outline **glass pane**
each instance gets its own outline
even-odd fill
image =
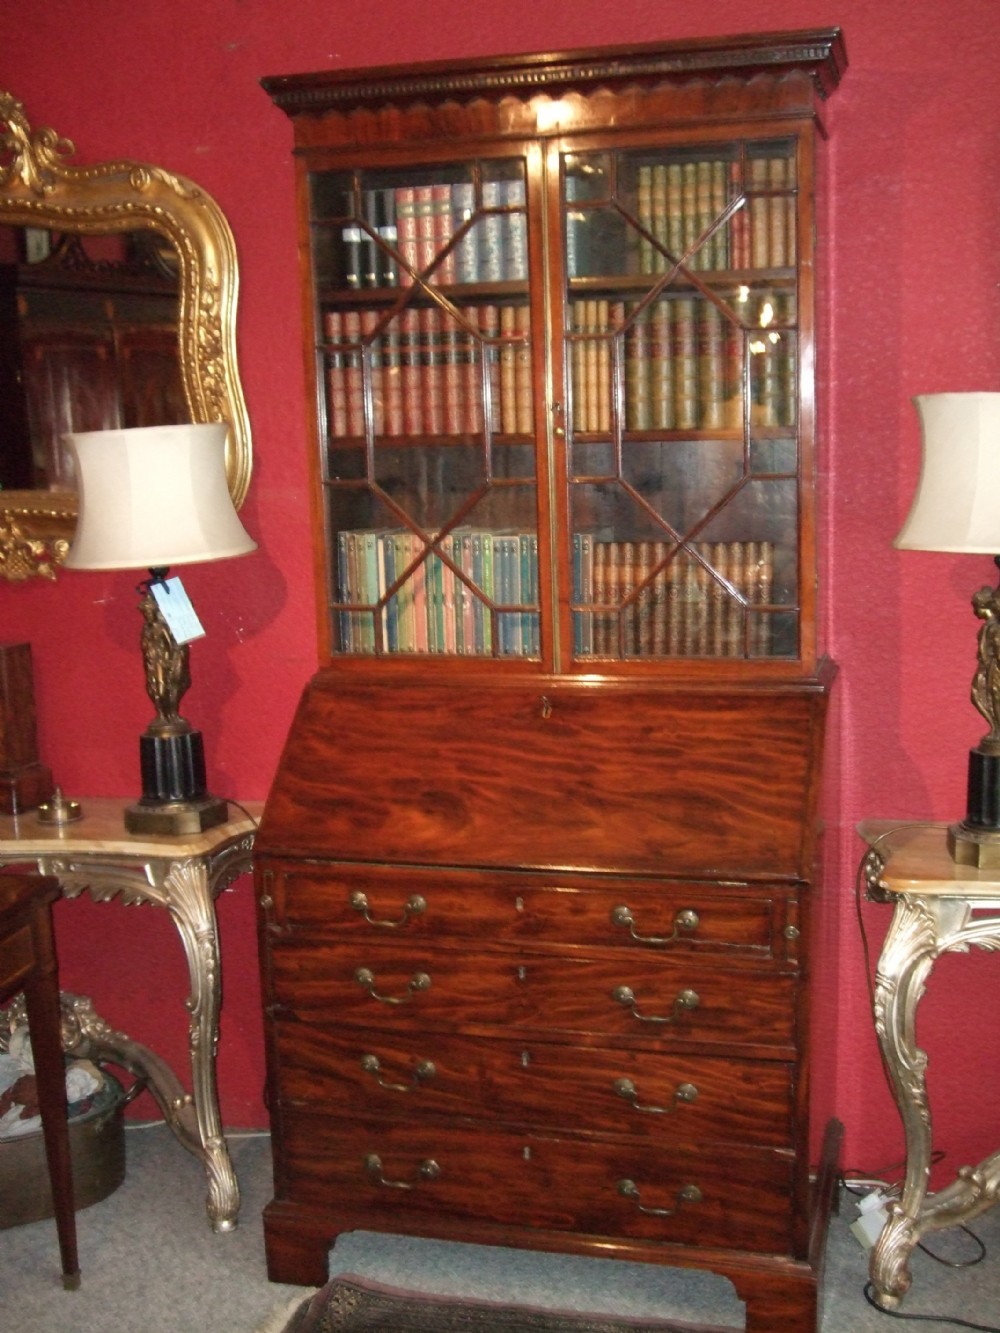
[[[540,651],[538,599],[537,535],[532,532],[497,532],[489,528],[460,527],[431,543],[421,535],[404,528],[344,530],[337,532],[335,624],[342,652],[432,653],[537,657]]]
[[[638,164],[637,170],[637,216],[644,233],[640,248],[640,271],[644,273],[664,272],[680,262],[695,270],[719,270],[734,267],[730,252],[730,235],[725,226],[723,215],[731,200],[738,195],[738,164],[732,155],[693,156],[685,154]]]
[[[776,269],[794,266],[796,259],[796,170],[792,144],[788,141],[773,141],[748,145],[744,166],[743,186],[748,196],[746,226],[748,233],[749,268],[757,269]]]
[[[742,429],[743,418],[744,333],[738,313],[727,304],[701,295],[666,295],[650,303],[629,302],[625,304],[623,337],[625,428],[631,431],[655,430]]]
[[[614,156],[606,153],[570,154],[564,157],[565,239],[567,272],[570,279],[594,275],[624,273],[629,270],[629,253],[638,249],[638,234],[629,235],[629,228],[615,197]]]
[[[622,273],[660,275],[682,265],[690,272],[790,269],[796,262],[796,179],[794,145],[789,139],[741,145],[735,144],[631,154],[589,153],[563,156],[563,185],[567,274],[571,279]]]
[[[796,422],[797,382],[797,337],[794,327],[793,301],[790,295],[762,292],[746,303],[745,311],[751,322],[747,337],[750,393],[750,418],[752,426],[794,426]]]
[[[609,432],[612,427],[612,406],[622,348],[622,338],[625,316],[624,302],[599,299],[576,299],[570,302],[570,328],[567,334],[567,359],[570,370],[569,395],[573,428],[577,432]]]
[[[654,656],[737,657],[774,655],[779,646],[771,627],[778,618],[764,610],[773,606],[774,548],[770,542],[697,542],[681,548],[671,541],[605,541],[581,532],[574,541],[574,650],[579,657],[629,658]],[[786,613],[783,632],[796,621]],[[783,652],[794,651],[794,636]]]
[[[540,649],[537,556],[537,496],[530,312],[525,286],[529,267],[524,160],[503,159],[366,171],[317,173],[312,178],[312,246],[319,301],[317,353],[326,433],[325,466],[331,632],[335,650],[354,653],[430,653],[538,656]]]
[[[331,572],[332,628],[341,652],[487,654],[537,657],[540,651],[537,552],[537,501],[533,446],[502,446],[493,455],[483,441],[416,448],[407,443],[375,450],[373,472],[359,483],[353,479],[366,452],[352,447],[332,448],[328,487],[328,526],[335,555]]]
[[[796,184],[792,139],[566,155],[563,160],[566,259],[565,388],[568,403],[574,651],[579,658],[763,657],[795,654],[798,630],[797,437],[798,329],[794,289]]]
[[[525,281],[528,273],[528,253],[525,174],[521,159],[500,162],[466,163],[393,171],[315,173],[311,179],[314,269],[317,286],[356,289],[411,286],[419,280],[442,286],[476,283]]]

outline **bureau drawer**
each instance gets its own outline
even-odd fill
[[[794,941],[794,894],[786,887],[737,885],[518,872],[423,871],[332,866],[286,866],[282,869],[257,871],[267,921],[282,930],[376,939],[391,934],[400,938],[452,942],[463,947],[470,939],[570,945],[615,945],[648,952],[718,952],[760,956],[787,955],[785,927]]]
[[[518,1122],[546,1128],[656,1137],[665,1142],[727,1142],[786,1148],[791,1144],[793,1067],[782,1063],[597,1047],[563,1047],[540,1041],[512,1041],[428,1033],[411,1037],[375,1030],[346,1028],[335,1022],[316,1024],[276,1019],[271,1034],[281,1102],[293,1106],[320,1105],[339,1116],[371,1113],[398,1118],[451,1115]]]
[[[790,1246],[794,1164],[790,1154],[746,1148],[696,1151],[638,1143],[508,1131],[446,1122],[428,1126],[354,1119],[334,1127],[321,1115],[285,1110],[276,1173],[280,1196],[335,1215],[338,1231],[374,1226],[404,1231],[412,1214],[621,1237],[779,1252]]]
[[[408,1031],[433,1029],[503,1035],[514,1029],[541,1034],[590,1034],[639,1043],[698,1042],[745,1048],[748,1054],[790,1053],[794,1050],[797,979],[768,967],[724,967],[697,960],[599,954],[461,954],[456,951],[388,948],[361,942],[324,948],[288,943],[270,949],[267,1005],[275,1017],[286,1011],[313,1022],[335,1013],[338,1022]]]

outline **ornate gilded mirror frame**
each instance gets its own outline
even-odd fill
[[[226,463],[230,492],[239,508],[249,486],[252,458],[250,431],[236,358],[235,329],[238,270],[234,241],[227,220],[213,199],[192,181],[143,162],[125,160],[77,167],[65,161],[75,153],[73,144],[47,127],[32,131],[20,102],[0,89],[0,223],[93,235],[148,229],[169,241],[177,253],[179,277],[179,351],[181,376],[191,422],[225,421],[229,424]],[[69,491],[0,491],[0,577],[16,581],[36,575],[52,578],[64,557],[76,523],[76,496]]]

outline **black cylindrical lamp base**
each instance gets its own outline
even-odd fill
[[[228,818],[228,803],[209,794],[207,790],[203,741],[200,731],[192,729],[178,734],[159,735],[146,732],[140,738],[140,761],[143,790],[142,799],[126,810],[125,823],[129,832],[173,836],[195,833],[225,822]]]
[[[969,751],[966,823],[969,827],[1000,831],[1000,755],[986,753],[979,749]]]
[[[180,801],[202,799],[207,793],[206,774],[202,733],[193,729],[179,734],[158,736],[146,733],[140,737],[140,761],[144,801]]]
[[[976,748],[969,752],[966,819],[961,823],[951,826],[948,835],[948,846],[954,860],[959,864],[994,869],[1000,867],[1000,756]]]

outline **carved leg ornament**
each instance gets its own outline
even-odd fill
[[[886,1222],[871,1255],[869,1268],[876,1304],[889,1311],[896,1308],[911,1286],[910,1254],[925,1234],[967,1221],[993,1205],[1000,1189],[1000,1150],[975,1168],[963,1167],[950,1185],[928,1196],[932,1145],[932,1127],[925,1078],[927,1055],[916,1043],[916,1014],[932,964],[941,953],[951,950],[967,951],[971,945],[994,949],[1000,946],[1000,918],[974,919],[967,899],[909,895],[898,898],[877,969],[874,1003],[875,1024],[886,1069],[902,1119],[906,1142],[906,1173],[901,1198],[888,1206]]]

